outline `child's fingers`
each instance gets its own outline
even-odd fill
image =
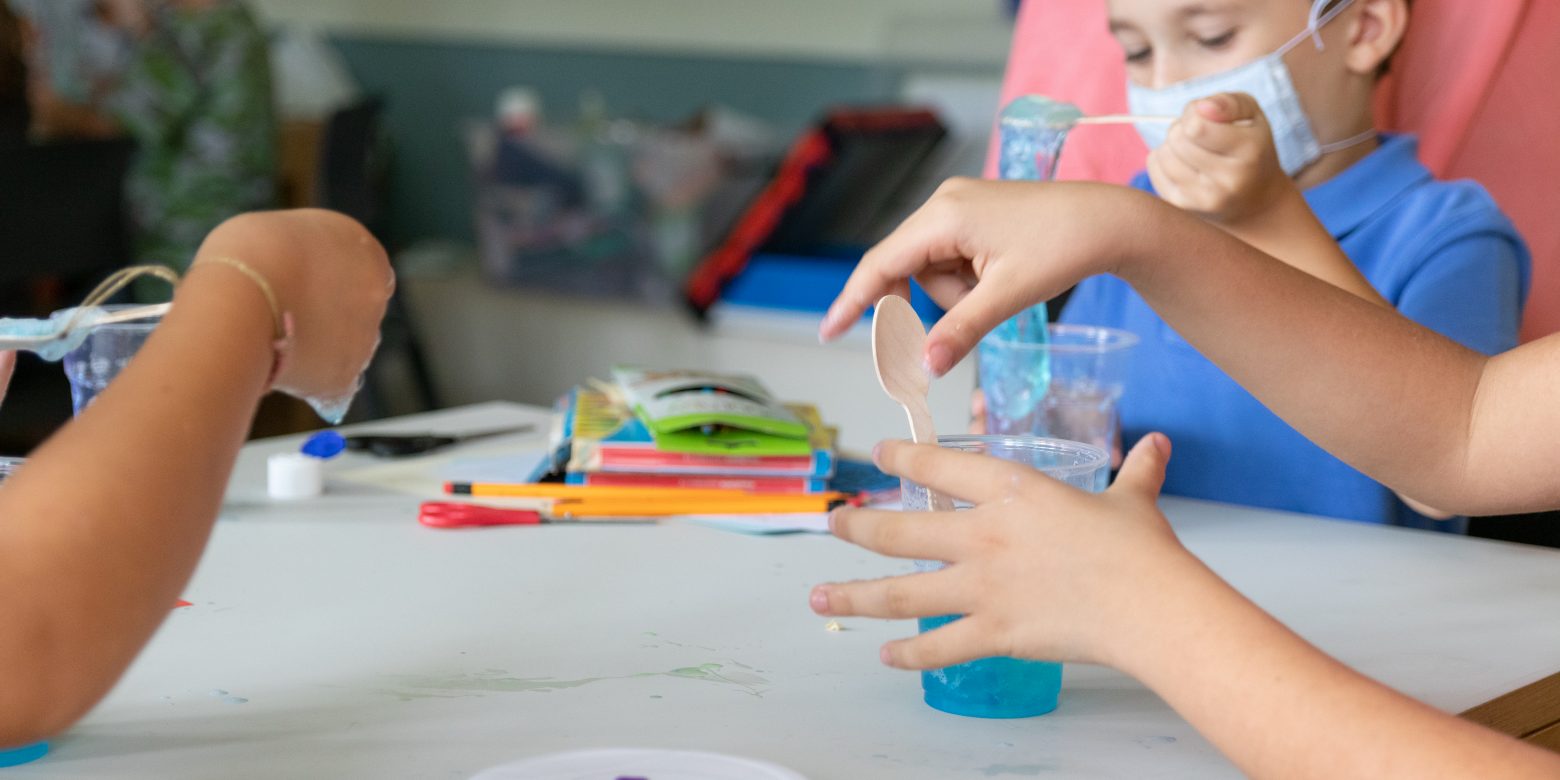
[[[908,298],[910,279],[931,265],[940,261],[961,259],[952,228],[929,201],[903,222],[885,238],[866,252],[826,314],[820,326],[820,337],[826,340],[833,339],[845,331],[884,295],[899,294]]]
[[[1173,158],[1168,165],[1179,176],[1184,176],[1183,184],[1204,189],[1218,186],[1222,178],[1229,176],[1233,172],[1239,172],[1248,162],[1250,148],[1255,142],[1248,138],[1245,142],[1247,148],[1244,152],[1234,147],[1228,152],[1217,151],[1204,145],[1201,141],[1184,138],[1177,143],[1165,145],[1164,150],[1167,156]],[[1209,126],[1216,133],[1224,133],[1230,129],[1226,126]]]
[[[957,613],[969,606],[962,599],[964,589],[957,586],[958,573],[953,568],[864,581],[825,584],[814,587],[808,602],[815,613],[825,616],[852,616],[895,619],[935,616]]]
[[[1163,180],[1174,185],[1161,193],[1166,201],[1180,208],[1201,213],[1213,213],[1218,202],[1217,189],[1207,174],[1187,163],[1185,156],[1178,147],[1189,146],[1183,139],[1179,144],[1168,144],[1155,151],[1160,179],[1153,180],[1156,186]]]
[[[876,552],[893,557],[944,560],[957,560],[965,550],[960,543],[959,528],[946,513],[916,512],[842,508],[834,511],[830,518],[830,529],[836,537]]]
[[[944,625],[930,632],[910,638],[889,642],[880,650],[880,657],[885,664],[899,669],[916,670],[941,668],[996,654],[994,633],[978,615],[971,615]]]
[[[1044,300],[1044,295],[1037,295],[1018,280],[988,275],[968,291],[966,295],[949,308],[928,333],[926,345],[926,365],[934,377],[941,377],[973,350],[982,337],[1002,323],[1038,300]]]
[[[1185,202],[1185,194],[1182,189],[1180,182],[1170,176],[1165,170],[1161,161],[1165,155],[1161,153],[1163,146],[1150,154],[1146,162],[1146,169],[1154,189],[1163,199],[1173,204]]]
[[[914,277],[928,296],[944,307],[950,307],[965,296],[978,283],[978,279],[964,267],[954,271],[923,271]]]
[[[1172,448],[1170,439],[1163,434],[1155,432],[1143,437],[1128,454],[1111,489],[1112,493],[1121,492],[1136,494],[1152,503],[1162,487]]]
[[[972,391],[971,406],[971,415],[968,427],[968,433],[975,435],[982,435],[986,433],[986,401],[983,391],[977,389]]]
[[[888,474],[902,477],[950,496],[975,503],[985,503],[1012,495],[1017,484],[1037,474],[1034,470],[1016,463],[978,454],[956,451],[930,444],[915,444],[904,441],[889,440],[881,443],[875,453],[875,463]]]
[[[1199,118],[1184,127],[1186,144],[1222,157],[1231,158],[1243,158],[1249,155],[1250,151],[1264,143],[1264,136],[1270,132],[1265,124],[1228,124],[1206,121]]]
[[[1187,139],[1197,146],[1221,155],[1231,156],[1262,142],[1270,132],[1264,116],[1255,100],[1245,93],[1227,93],[1196,101],[1188,109],[1193,116],[1183,119],[1179,124]]]
[[[1214,123],[1229,124],[1242,121],[1250,121],[1262,116],[1261,109],[1255,98],[1245,93],[1221,93],[1194,101],[1190,107],[1197,115]]]
[[[1155,152],[1160,156],[1160,164],[1163,174],[1172,179],[1182,188],[1199,188],[1205,186],[1203,169],[1193,163],[1191,159],[1194,148],[1184,139],[1177,142],[1167,143]]]
[[[898,275],[893,269],[867,263],[864,259],[852,273],[843,289],[831,305],[820,324],[819,335],[821,340],[828,341],[838,337],[853,325],[885,295],[894,294],[909,298],[909,275]]]

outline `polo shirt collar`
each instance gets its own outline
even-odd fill
[[[1417,158],[1418,143],[1415,136],[1383,133],[1374,151],[1334,177],[1306,191],[1304,195],[1313,212],[1334,238],[1339,239],[1352,232],[1407,191],[1433,181],[1433,175]]]

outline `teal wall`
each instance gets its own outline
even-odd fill
[[[539,91],[550,119],[571,119],[582,90],[598,90],[612,115],[667,121],[683,119],[702,106],[719,103],[777,124],[788,133],[797,131],[829,104],[878,102],[892,98],[901,79],[897,69],[863,64],[630,53],[472,43],[395,41],[339,35],[331,39],[366,92],[387,98],[387,126],[396,149],[390,225],[391,239],[400,244],[425,238],[472,239],[470,180],[459,128],[465,119],[490,117],[497,92],[511,85],[528,85]]]

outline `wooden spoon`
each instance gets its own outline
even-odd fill
[[[908,416],[914,443],[937,444],[937,438],[927,401],[930,379],[924,364],[925,330],[920,318],[905,299],[896,295],[887,295],[876,303],[872,325],[872,344],[875,369],[881,385],[888,396],[904,408]],[[929,499],[932,511],[952,511],[954,507],[951,499],[928,487]]]
[[[1119,124],[1134,123],[1172,123],[1180,117],[1173,116],[1114,114],[1104,115],[1083,116],[1076,119],[1073,124],[1080,125]]]

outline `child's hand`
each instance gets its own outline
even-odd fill
[[[986,404],[984,392],[978,388],[972,391],[971,402],[971,413],[967,433],[974,435],[983,435],[987,433],[986,420]]]
[[[295,331],[274,388],[303,398],[335,398],[353,392],[379,341],[379,327],[395,282],[384,248],[359,223],[338,213],[315,209],[250,213],[223,223],[203,244],[199,256],[229,255],[251,266],[272,284],[282,311],[292,316]]]
[[[1283,198],[1294,194],[1295,186],[1280,166],[1269,124],[1254,98],[1242,93],[1224,93],[1189,103],[1180,119],[1171,126],[1166,142],[1148,156],[1147,169],[1155,190],[1168,202],[1222,224],[1237,224],[1270,209]]]
[[[944,570],[862,582],[819,585],[809,600],[818,614],[902,618],[959,614],[966,617],[926,634],[885,644],[880,655],[887,665],[910,669],[936,668],[992,655],[1122,665],[1117,654],[1132,649],[1134,631],[1153,622],[1152,594],[1200,564],[1181,547],[1155,503],[1171,448],[1162,434],[1146,436],[1128,456],[1114,486],[1102,495],[1091,495],[1048,478],[1030,468],[989,457],[900,442],[884,442],[875,458],[883,469],[977,504],[974,508],[953,513],[839,510],[830,523],[836,536],[890,556],[947,561]]]
[[[1156,219],[1174,211],[1150,195],[1123,187],[1085,182],[1049,183],[983,181],[958,178],[947,181],[932,198],[864,256],[820,325],[819,337],[827,341],[842,334],[885,294],[907,295],[912,277],[948,312],[928,332],[926,364],[939,377],[967,354],[985,333],[1031,304],[1050,298],[1086,276],[1115,271],[1115,262],[1159,252]]]

